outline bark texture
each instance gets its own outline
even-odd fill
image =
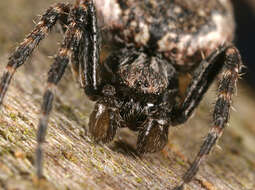
[[[49,35],[49,39],[41,44],[39,51],[35,51],[32,58],[21,68],[16,73],[0,111],[0,189],[17,189],[21,190],[44,189],[73,189],[77,190],[88,189],[94,190],[109,189],[119,190],[146,189],[171,189],[180,181],[182,176],[197,153],[201,144],[211,125],[211,114],[216,90],[214,85],[208,93],[192,118],[184,125],[169,130],[169,142],[163,151],[139,157],[135,152],[136,134],[128,130],[120,130],[112,143],[108,145],[95,144],[87,132],[88,118],[93,108],[93,103],[88,100],[83,92],[73,80],[69,69],[59,86],[54,103],[54,108],[49,121],[47,136],[47,141],[44,145],[45,155],[44,173],[46,180],[38,182],[35,177],[34,162],[34,155],[36,143],[36,131],[44,87],[46,83],[46,74],[52,61],[48,56],[54,55],[57,48],[57,42],[61,41],[60,35]],[[218,143],[221,148],[216,148],[201,167],[197,177],[184,189],[189,190],[255,190],[255,126],[254,122],[255,108],[254,93],[244,85],[239,83],[238,95],[234,98],[234,106],[236,111],[232,111],[229,125]],[[0,75],[7,61],[8,55],[15,46],[32,28],[33,24],[32,19],[51,4],[60,1],[56,0],[41,1],[25,0],[0,1],[1,12],[0,35]]]

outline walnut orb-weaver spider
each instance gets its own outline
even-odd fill
[[[48,118],[51,111],[54,96],[53,89],[61,79],[69,62],[71,62],[72,71],[80,83],[85,93],[91,100],[96,101],[95,108],[90,117],[89,128],[94,140],[106,143],[113,139],[118,128],[126,127],[138,132],[137,153],[155,152],[161,150],[168,142],[168,126],[175,126],[186,122],[197,106],[213,81],[221,73],[218,90],[218,94],[213,115],[213,126],[209,132],[198,154],[183,178],[183,182],[175,189],[182,189],[185,184],[191,181],[198,170],[200,163],[211,150],[222,133],[225,126],[229,119],[229,111],[242,63],[239,52],[231,42],[233,38],[234,25],[232,9],[229,0],[181,0],[169,1],[160,0],[156,1],[114,0],[76,0],[75,5],[60,3],[49,8],[34,29],[16,49],[10,57],[0,83],[0,105],[2,103],[8,87],[17,68],[21,66],[58,20],[65,32],[63,43],[48,73],[48,84],[43,97],[42,116],[39,121],[37,139],[38,143],[36,151],[36,165],[38,178],[42,177],[42,144],[45,140]],[[183,100],[180,99],[178,76],[180,72],[193,72],[193,77]],[[103,43],[113,45],[112,51],[106,59],[100,60],[100,48]],[[98,30],[101,26],[107,29]]]

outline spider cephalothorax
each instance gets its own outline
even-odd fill
[[[54,85],[58,84],[69,62],[71,62],[72,70],[87,96],[96,103],[95,108],[90,117],[89,129],[95,141],[110,142],[114,137],[118,128],[125,127],[138,132],[137,153],[155,152],[161,150],[167,144],[169,127],[185,123],[199,103],[213,81],[221,73],[219,82],[218,93],[213,114],[213,125],[190,169],[186,173],[183,178],[183,183],[175,189],[180,189],[194,177],[202,160],[211,150],[222,133],[225,126],[229,119],[229,110],[242,64],[239,52],[231,42],[233,38],[234,23],[232,10],[229,0],[146,0],[142,1],[128,0],[77,0],[75,6],[61,3],[53,6],[47,10],[35,28],[16,49],[10,57],[0,84],[0,104],[1,104],[10,82],[17,68],[23,64],[35,48],[58,20],[65,32],[64,40],[52,66],[48,73],[48,85],[43,98],[42,115],[39,122],[37,139],[38,143],[36,154],[37,172],[38,177],[42,177],[42,144],[45,139],[48,118],[52,107]],[[183,99],[181,99],[178,81],[179,73],[188,71],[193,75]],[[108,56],[101,56],[100,48],[108,47]]]

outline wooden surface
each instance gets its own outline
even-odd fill
[[[0,112],[0,189],[18,189],[22,190],[39,189],[94,189],[98,190],[105,189],[123,190],[142,189],[170,189],[180,182],[182,175],[186,170],[196,154],[211,125],[211,115],[215,98],[215,87],[211,88],[201,105],[194,115],[186,124],[169,130],[169,142],[164,151],[139,157],[135,153],[136,134],[127,130],[120,130],[113,143],[106,145],[95,144],[87,132],[88,117],[93,108],[93,102],[88,101],[82,90],[74,83],[69,69],[64,78],[60,83],[49,123],[49,128],[45,145],[45,163],[44,172],[46,180],[38,184],[34,174],[34,151],[36,143],[36,131],[38,119],[40,112],[40,105],[48,69],[52,60],[49,56],[54,55],[57,48],[57,42],[61,42],[61,36],[53,34],[45,41],[24,66],[16,74]],[[203,164],[196,178],[187,186],[185,190],[255,190],[255,126],[254,122],[255,108],[254,93],[244,85],[239,83],[238,93],[234,100],[234,106],[236,111],[232,111],[230,122],[218,144],[220,148],[215,148],[205,164]],[[34,24],[32,20],[48,6],[57,0],[40,1],[28,0],[9,0],[0,2],[0,14],[1,18],[0,27],[0,75],[7,61],[8,55],[32,28]]]

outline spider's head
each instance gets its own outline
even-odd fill
[[[103,85],[111,84],[116,90],[116,96],[121,96],[133,98],[146,103],[147,102],[153,100],[155,103],[155,97],[157,97],[156,99],[164,100],[169,102],[169,99],[175,99],[178,91],[178,81],[177,72],[173,65],[161,55],[150,55],[141,51],[131,48],[125,48],[111,54],[105,61],[102,68],[102,75]]]

